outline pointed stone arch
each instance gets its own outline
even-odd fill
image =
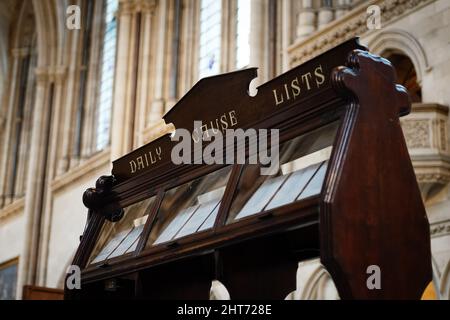
[[[388,29],[380,32],[368,42],[368,46],[371,51],[372,52],[378,55],[388,52],[399,52],[409,57],[414,65],[417,75],[417,80],[420,85],[422,84],[422,80],[425,74],[431,70],[431,68],[425,51],[419,41],[414,36],[403,30],[397,29]]]

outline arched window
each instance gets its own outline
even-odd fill
[[[394,67],[396,71],[397,77],[397,82],[405,87],[408,91],[410,96],[413,103],[417,103],[422,101],[422,95],[421,88],[417,80],[417,76],[415,68],[410,58],[404,54],[392,51],[393,52],[386,52],[382,55],[387,58],[391,62]]]
[[[108,146],[110,142],[110,133],[113,93],[114,72],[115,68],[117,29],[116,13],[118,6],[118,0],[105,0],[104,15],[104,28],[101,58],[100,73],[100,79],[96,112],[96,139],[95,150],[101,150]]]
[[[250,61],[250,27],[251,15],[250,17],[251,9],[251,1],[247,0],[238,0],[237,3],[236,26],[236,68],[238,69],[243,68],[248,66]]]
[[[222,25],[221,21],[222,9],[222,2],[215,0],[201,0],[200,11],[200,37],[198,70],[199,78],[201,78],[215,74],[220,73],[221,53],[221,36],[222,34],[221,29]]]
[[[251,15],[252,0],[233,0],[229,1],[207,0],[201,0],[200,5],[200,27],[198,65],[198,77],[201,78],[228,71],[244,68],[248,66],[250,62],[250,37]]]
[[[22,5],[19,15],[21,20],[17,24],[17,30],[11,43],[13,44],[9,75],[8,85],[5,89],[4,110],[6,110],[3,135],[1,144],[0,165],[0,207],[7,205],[25,196],[26,181],[31,137],[31,126],[35,94],[35,70],[37,62],[36,45],[36,32],[33,26],[35,20],[32,6]],[[22,23],[22,19],[27,23]]]

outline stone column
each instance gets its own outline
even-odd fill
[[[336,9],[335,14],[335,18],[337,19],[341,17],[347,13],[349,8],[349,1],[347,0],[338,0]]]
[[[323,28],[334,19],[333,9],[331,6],[331,1],[322,1],[322,5],[320,9],[319,8],[318,19],[318,28],[319,30]]]
[[[282,0],[281,4],[282,16],[281,22],[282,26],[282,67],[281,72],[285,72],[289,70],[289,59],[288,48],[292,42],[292,36],[291,27],[292,23],[291,19],[292,15],[292,4],[291,0]]]
[[[198,41],[197,37],[199,28],[198,23],[199,19],[198,8],[199,1],[182,0],[182,14],[181,24],[182,22],[180,41],[180,70],[178,83],[179,85],[179,93],[181,96],[185,94],[197,80],[196,78],[197,62],[198,56],[195,48],[198,46]]]
[[[250,45],[250,54],[249,67],[258,67],[258,78],[251,83],[251,90],[254,95],[255,87],[264,82],[269,78],[269,73],[267,59],[269,53],[265,50],[268,39],[268,30],[264,27],[268,25],[268,10],[267,1],[263,0],[254,0],[251,2]]]
[[[34,94],[34,86],[35,82],[34,69],[37,57],[36,54],[31,54],[29,65],[27,72],[27,82],[24,100],[23,112],[22,119],[17,121],[22,121],[21,128],[22,132],[20,141],[15,142],[19,144],[19,156],[17,160],[17,166],[15,184],[14,197],[17,198],[24,196],[25,188],[25,184],[27,173],[26,167],[29,160],[29,150],[30,144],[29,142],[31,134],[31,124],[33,112]]]
[[[150,0],[120,0],[119,4],[118,19],[118,38],[114,90],[112,120],[111,133],[111,160],[114,160],[132,150],[134,129],[135,97],[136,91],[134,78],[135,74],[136,46],[138,32],[137,31],[137,13],[145,2],[154,3]]]
[[[156,46],[157,50],[155,52],[156,56],[154,66],[155,70],[154,75],[154,92],[149,117],[149,125],[155,125],[161,120],[164,110],[165,101],[164,96],[164,90],[166,75],[165,60],[167,52],[166,40],[167,32],[168,1],[163,1],[159,3],[158,25],[158,29]]]
[[[8,182],[10,178],[10,156],[12,146],[11,143],[6,143],[12,139],[13,130],[15,126],[14,121],[18,90],[18,85],[22,59],[29,54],[29,49],[27,48],[12,49],[12,68],[11,77],[12,81],[10,81],[8,97],[7,111],[4,135],[4,142],[2,148],[2,154],[0,166],[0,195],[4,195],[0,199],[0,207],[9,204],[11,201],[11,195],[9,195]]]
[[[52,179],[56,174],[55,166],[58,160],[57,155],[59,141],[58,132],[60,132],[62,124],[60,119],[64,113],[63,109],[59,107],[64,99],[66,78],[67,76],[67,67],[63,65],[60,65],[51,70],[51,78],[54,82],[53,99],[53,113],[50,126],[50,131],[47,167],[49,170],[46,174],[47,179],[44,189],[50,190]],[[43,203],[42,222],[40,226],[39,253],[40,260],[39,258],[36,274],[37,273],[36,285],[45,286],[47,273],[47,259],[44,257],[48,257],[49,241],[50,233],[52,225],[52,204],[53,192],[46,192],[44,195],[45,198]]]
[[[80,30],[73,30],[68,34],[70,43],[69,50],[70,58],[68,61],[69,68],[67,71],[67,89],[65,97],[61,101],[61,109],[63,109],[61,116],[61,120],[62,126],[59,132],[60,138],[59,144],[60,144],[57,169],[57,174],[61,174],[65,172],[69,169],[72,146],[71,142],[74,134],[74,120],[76,95],[79,91],[77,90],[79,81],[78,62],[79,42]]]
[[[49,67],[38,67],[36,70],[36,88],[31,138],[30,151],[28,166],[28,174],[26,184],[26,189],[31,191],[25,196],[24,213],[25,222],[24,235],[25,233],[24,246],[20,258],[18,277],[18,292],[17,296],[20,297],[23,285],[35,283],[35,271],[37,263],[37,250],[40,228],[40,220],[44,188],[46,161],[48,149],[49,120],[52,113],[50,90],[51,86],[50,71]]]
[[[297,38],[300,40],[305,38],[314,32],[316,29],[315,25],[316,21],[316,15],[312,7],[312,0],[302,0],[302,9],[298,15],[297,30]]]
[[[141,11],[140,36],[140,47],[138,73],[138,78],[136,92],[136,106],[135,121],[136,127],[133,148],[137,147],[143,144],[143,141],[141,132],[146,126],[147,112],[151,103],[151,90],[152,86],[151,79],[152,67],[151,69],[152,47],[152,26],[155,10],[155,4],[147,1],[142,1],[140,6],[135,9]]]

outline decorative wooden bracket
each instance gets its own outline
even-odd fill
[[[123,216],[124,213],[122,208],[117,204],[113,203],[109,203],[105,201],[106,197],[110,195],[113,186],[115,182],[114,176],[110,175],[111,176],[102,176],[97,179],[95,188],[88,188],[83,194],[83,202],[85,206],[89,209],[93,210],[94,212],[102,214],[107,220],[114,222],[120,220]]]
[[[333,277],[342,299],[419,299],[432,276],[430,249],[429,226],[398,116],[410,112],[410,102],[406,89],[395,83],[396,77],[395,72],[389,61],[361,50],[355,50],[349,55],[347,67],[338,67],[333,71],[332,84],[341,95],[350,98],[339,138],[331,160],[328,177],[323,191],[324,197],[320,214],[321,242],[321,260]],[[372,265],[379,266],[381,289],[371,288],[369,276],[374,275],[368,271]]]

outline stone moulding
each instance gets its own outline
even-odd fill
[[[441,189],[450,182],[450,154],[448,144],[448,131],[447,127],[448,119],[448,107],[442,105],[430,103],[415,103],[412,107],[412,113],[401,121],[402,127],[407,145],[424,200],[426,200]]]
[[[385,25],[393,20],[410,12],[411,11],[435,0],[374,0],[362,3],[342,17],[328,24],[327,26],[308,37],[295,43],[288,48],[289,64],[292,67],[300,64],[350,38],[356,35],[361,36],[368,32],[366,21],[367,17],[366,11],[368,6],[373,5],[377,5],[380,7],[382,16],[382,24]]]
[[[23,212],[24,206],[24,198],[21,198],[4,207],[0,209],[0,221],[4,220],[5,219],[10,218],[19,214]]]

